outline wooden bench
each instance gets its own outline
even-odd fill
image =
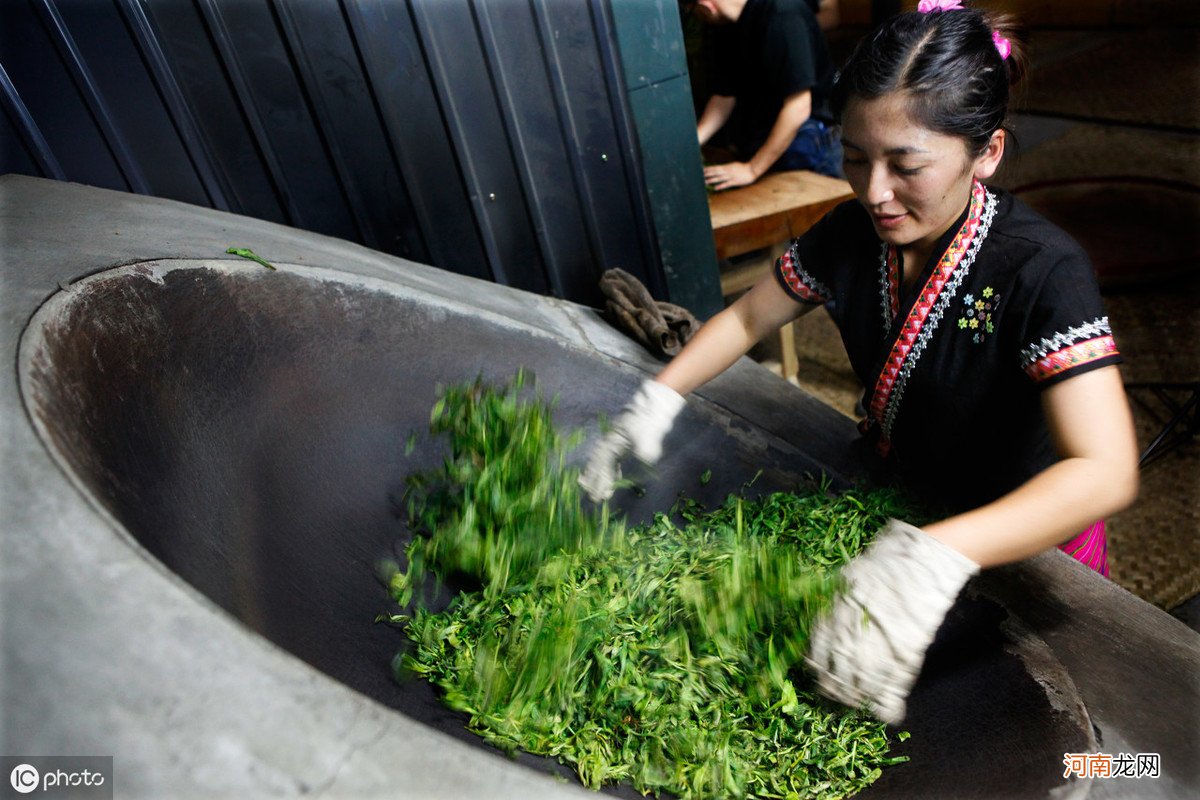
[[[709,207],[718,258],[722,261],[766,248],[778,247],[803,233],[835,206],[854,196],[847,181],[805,171],[771,173],[750,186],[709,194]],[[772,268],[777,252],[724,270],[720,277],[722,296],[727,297],[750,288],[764,272]],[[794,380],[798,368],[793,325],[789,323],[780,330],[781,367],[783,378]]]

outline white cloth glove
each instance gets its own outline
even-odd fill
[[[630,452],[647,465],[654,465],[661,456],[663,441],[686,402],[682,396],[666,385],[647,379],[641,385],[629,403],[615,419],[610,429],[593,448],[586,466],[578,482],[593,501],[599,502],[612,496],[616,482],[621,476],[620,461]]]
[[[898,725],[905,716],[907,698],[920,672],[928,647],[965,583],[980,570],[974,561],[910,524],[891,519],[871,545],[842,570],[847,586],[828,612],[814,622],[806,662],[817,677],[820,692],[851,707],[867,706],[880,720]]]

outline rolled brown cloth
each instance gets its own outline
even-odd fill
[[[610,322],[640,342],[659,357],[670,357],[676,355],[701,325],[686,308],[663,301],[656,301],[638,279],[622,269],[614,268],[603,272],[599,285],[606,298],[605,312]]]

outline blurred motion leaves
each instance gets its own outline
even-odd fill
[[[402,625],[412,645],[398,658],[398,673],[421,676],[441,688],[446,704],[469,715],[469,728],[500,748],[549,756],[571,765],[589,788],[624,780],[644,793],[665,792],[684,797],[843,798],[870,784],[890,762],[886,728],[864,712],[840,708],[818,698],[805,675],[796,671],[805,653],[810,622],[838,590],[838,568],[863,548],[888,516],[906,516],[896,495],[884,492],[831,493],[823,486],[802,494],[774,493],[751,500],[734,495],[713,511],[685,498],[644,526],[628,527],[582,502],[575,469],[566,465],[566,454],[581,440],[578,434],[563,438],[553,426],[552,405],[528,389],[529,377],[521,373],[507,386],[491,387],[480,381],[445,389],[432,411],[431,430],[449,439],[450,453],[440,468],[409,478],[409,513],[417,535],[408,549],[408,566],[389,575],[390,592],[403,611],[384,618]],[[463,573],[477,581],[478,590],[460,593],[445,611],[435,612],[412,601],[425,580]]]

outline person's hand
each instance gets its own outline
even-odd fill
[[[653,465],[661,457],[663,441],[686,402],[682,396],[666,385],[648,379],[642,383],[630,402],[614,420],[610,429],[593,448],[586,466],[578,482],[593,501],[599,502],[612,496],[615,484],[621,477],[620,461],[631,452],[647,465]]]
[[[732,162],[724,164],[708,166],[704,168],[705,183],[717,190],[721,190],[748,185],[754,182],[758,177],[751,166],[745,162]]]
[[[980,568],[974,561],[910,524],[890,519],[873,543],[841,571],[847,586],[828,612],[815,621],[805,662],[818,678],[818,689],[824,694],[851,707],[867,706],[880,720],[897,725],[905,716],[907,697],[921,669],[927,649],[963,586]]]

